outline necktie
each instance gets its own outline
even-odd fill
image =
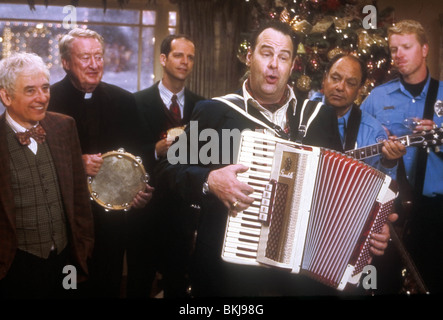
[[[344,117],[338,119],[338,127],[342,144],[344,147],[345,142],[346,130],[346,123]]]
[[[45,140],[46,133],[42,126],[41,125],[37,125],[37,126],[30,129],[25,132],[17,132],[16,135],[19,141],[22,145],[29,145],[31,141],[30,140],[31,136],[37,143],[43,143]]]
[[[178,123],[181,122],[181,113],[177,100],[177,96],[175,95],[173,95],[171,99],[171,101],[170,110],[174,118]]]

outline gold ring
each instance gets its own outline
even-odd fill
[[[236,201],[232,204],[232,208],[235,209],[239,202],[238,200]]]

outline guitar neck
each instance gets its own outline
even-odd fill
[[[381,154],[383,145],[384,144],[380,143],[378,144],[372,145],[352,150],[346,151],[345,154],[355,159],[360,160],[375,156]]]
[[[353,158],[358,160],[362,160],[368,158],[381,154],[382,152],[383,143],[379,143],[377,144],[371,145],[364,147],[346,151],[345,154]],[[398,139],[401,143],[407,147],[413,144],[412,142],[411,144],[410,136],[405,136],[398,138]]]

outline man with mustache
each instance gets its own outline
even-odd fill
[[[263,268],[229,263],[222,260],[221,253],[228,214],[235,215],[249,207],[254,200],[251,195],[254,189],[249,185],[238,180],[236,175],[249,170],[243,164],[223,164],[222,153],[227,150],[220,148],[220,158],[218,163],[180,164],[170,164],[167,159],[159,164],[159,180],[185,201],[191,204],[198,204],[201,208],[199,218],[193,267],[191,274],[193,294],[198,297],[221,296],[315,295],[324,293],[328,288],[303,277],[272,268]],[[246,62],[250,72],[238,94],[237,109],[215,99],[198,102],[190,121],[198,121],[198,130],[213,129],[222,137],[224,130],[256,130],[295,141],[299,135],[299,107],[294,93],[288,82],[294,64],[296,41],[290,26],[277,20],[271,20],[263,24],[252,34]],[[301,139],[304,144],[342,150],[337,129],[337,119],[334,109],[328,106],[322,106],[310,124],[305,136]],[[390,237],[386,226],[381,234],[374,234],[370,241],[373,254],[382,254]],[[230,144],[231,163],[236,140]],[[188,144],[190,139],[189,131],[186,130]],[[326,291],[334,295],[336,291]]]
[[[93,30],[85,29],[74,29],[61,38],[59,45],[63,67],[67,74],[65,78],[51,86],[51,97],[48,109],[57,112],[69,115],[75,119],[80,140],[86,174],[93,177],[98,173],[103,162],[102,154],[122,148],[134,155],[143,157],[141,124],[133,95],[128,91],[102,81],[104,66],[104,50],[105,46],[103,37]],[[124,255],[126,254],[128,269],[127,296],[133,296],[142,287],[147,287],[144,270],[139,270],[140,262],[146,254],[141,240],[146,224],[147,214],[142,210],[151,199],[153,188],[147,184],[146,189],[135,196],[129,212],[108,212],[96,203],[92,203],[95,222],[96,236],[95,248],[92,261],[91,282],[94,297],[120,297]]]
[[[337,114],[340,136],[344,151],[351,150],[383,142],[382,157],[378,156],[373,157],[363,160],[370,165],[395,178],[395,171],[398,159],[406,152],[406,148],[400,143],[394,140],[388,140],[386,133],[380,122],[367,113],[362,111],[354,103],[366,79],[366,70],[363,61],[353,55],[339,54],[330,61],[326,68],[322,84],[322,93],[315,93],[310,100],[320,101],[334,108]]]
[[[77,280],[83,283],[88,273],[88,262],[92,254],[94,239],[93,220],[81,155],[80,143],[75,128],[75,122],[71,117],[47,111],[50,95],[49,70],[40,57],[30,53],[16,53],[0,61],[0,97],[7,110],[0,117],[0,290],[0,298],[5,299],[29,298],[37,299],[69,297],[71,293],[78,290],[63,290],[64,269],[65,265],[75,265]],[[79,284],[71,282],[77,289]]]
[[[185,87],[186,81],[193,69],[195,56],[195,45],[189,36],[182,34],[174,34],[168,36],[162,41],[160,49],[160,63],[163,69],[162,79],[153,85],[134,94],[138,108],[144,122],[144,136],[146,141],[144,154],[147,154],[147,167],[151,174],[155,188],[156,166],[160,160],[165,158],[168,150],[174,139],[174,134],[168,136],[168,130],[181,132],[183,127],[188,123],[195,104],[204,98]],[[187,295],[188,283],[188,262],[195,230],[196,210],[190,207],[181,206],[179,200],[172,194],[158,189],[148,209],[153,220],[151,224],[153,228],[148,236],[153,236],[148,242],[152,245],[150,252],[157,252],[156,256],[160,259],[156,263],[162,276],[162,285],[165,297],[182,297]],[[152,265],[146,267],[147,272],[153,273]]]
[[[361,106],[362,110],[368,112],[381,122],[391,135],[398,136],[404,135],[407,129],[404,124],[406,119],[415,119],[417,125],[414,131],[429,130],[443,125],[443,112],[441,107],[443,99],[443,81],[432,80],[426,60],[429,50],[429,45],[424,28],[419,22],[412,20],[404,20],[396,23],[388,29],[388,40],[392,61],[399,74],[397,78],[387,83],[374,88]],[[408,148],[406,154],[403,158],[406,178],[413,188],[415,193],[414,208],[407,232],[410,233],[405,241],[431,293],[441,293],[443,288],[443,275],[441,271],[443,267],[443,241],[441,235],[443,224],[443,152],[430,146],[429,150],[418,148]]]

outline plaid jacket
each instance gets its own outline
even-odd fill
[[[46,117],[40,122],[47,134],[47,142],[55,164],[68,224],[69,235],[70,263],[76,266],[79,274],[87,274],[87,260],[91,255],[94,241],[93,220],[85,174],[81,157],[81,151],[74,120],[67,116],[50,112],[47,112]],[[17,247],[17,243],[15,226],[14,199],[11,186],[10,159],[6,139],[6,126],[5,113],[0,118],[0,251],[0,280],[6,275],[13,261]]]

